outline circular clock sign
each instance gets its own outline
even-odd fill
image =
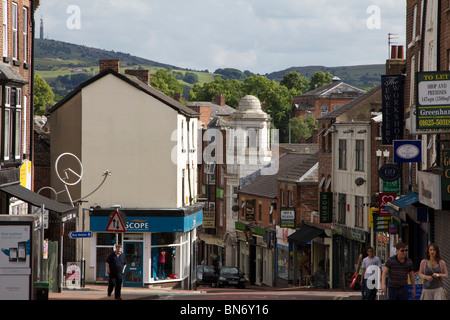
[[[382,180],[390,182],[394,181],[400,178],[401,177],[401,173],[400,169],[397,165],[393,164],[385,164],[378,170],[379,176]]]

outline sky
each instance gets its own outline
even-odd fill
[[[388,34],[393,34],[391,42],[396,45],[405,45],[406,0],[195,0],[42,0],[35,16],[37,26],[36,37],[39,37],[39,25],[41,17],[44,22],[44,38],[63,41],[96,48],[116,51],[183,68],[213,72],[219,68],[235,68],[243,71],[248,70],[254,73],[265,74],[293,67],[320,65],[328,67],[370,64],[384,64],[389,55]]]

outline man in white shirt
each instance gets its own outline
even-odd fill
[[[374,256],[374,251],[372,247],[368,247],[367,250],[368,256],[363,259],[362,266],[362,282],[363,280],[365,285],[366,291],[366,300],[375,300],[376,297],[378,284],[380,280],[381,270],[382,263],[378,256]]]

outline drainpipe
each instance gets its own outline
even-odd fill
[[[35,42],[34,37],[35,39],[35,0],[31,0],[31,18],[32,32],[31,43],[32,41],[31,48],[31,70],[30,93],[30,134],[29,141],[30,146],[29,157],[30,160],[33,164],[34,151],[33,153],[34,143],[34,77],[35,69],[34,64]],[[32,170],[32,177],[34,176],[34,172]]]

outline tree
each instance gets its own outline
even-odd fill
[[[316,88],[323,86],[332,82],[333,76],[330,72],[325,73],[321,71],[318,71],[312,75],[310,83],[310,90],[314,90]]]
[[[183,78],[184,81],[190,84],[194,84],[199,82],[199,78],[197,74],[192,72],[186,72]]]
[[[306,117],[295,117],[290,120],[291,140],[293,143],[297,143],[303,138],[309,138],[312,136],[312,132],[317,126],[318,122],[312,114],[307,114]]]
[[[291,71],[291,72],[284,74],[282,80],[280,81],[280,85],[282,85],[288,88],[292,93],[292,95],[300,95],[309,91],[310,85],[309,81],[298,72],[296,71]]]
[[[47,108],[54,105],[54,101],[55,95],[51,88],[43,78],[35,73],[34,78],[34,111],[35,115],[44,115]]]
[[[213,102],[217,94],[224,94],[227,105],[237,108],[239,102],[241,98],[245,96],[243,89],[243,82],[236,80],[225,80],[221,78],[215,78],[212,82],[201,84],[194,84],[191,90],[189,99],[192,101],[204,101]]]
[[[168,96],[173,98],[175,95],[175,93],[183,93],[183,87],[178,81],[172,73],[164,69],[160,69],[152,75],[150,82],[151,82],[151,86],[160,91]]]

